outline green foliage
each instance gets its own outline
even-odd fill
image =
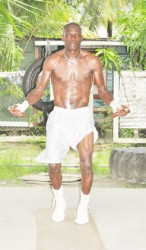
[[[36,0],[32,1],[26,0],[1,0],[0,5],[0,37],[1,35],[0,44],[0,71],[10,71],[19,70],[20,61],[23,55],[23,54],[18,45],[18,40],[28,37],[30,38],[34,36],[45,38],[60,38],[62,34],[62,29],[66,23],[73,21],[81,24],[83,31],[83,36],[86,38],[97,38],[98,28],[101,23],[107,27],[107,23],[109,22],[113,23],[119,17],[118,10],[124,9],[124,5],[131,10],[131,6],[138,2],[132,13],[131,12],[121,12],[119,24],[122,31],[121,37],[128,46],[131,56],[134,54],[133,60],[136,66],[141,64],[143,69],[145,66],[145,47],[146,35],[145,20],[146,16],[145,9],[145,0],[130,0],[132,1],[124,0],[116,0],[112,1],[106,0],[102,1],[96,0],[87,1],[67,0]],[[115,57],[112,52],[108,50],[104,52],[108,53],[108,59],[110,58],[110,62],[116,69],[118,72],[119,68],[119,64],[115,64],[115,61],[113,57]],[[109,64],[109,60],[104,59],[105,65]],[[104,54],[105,58],[107,55]]]
[[[20,60],[22,57],[22,51],[20,47],[19,48],[17,44],[14,39],[15,38],[10,37],[10,39],[3,40],[3,48],[6,48],[0,51],[0,60],[1,58],[0,65],[0,71],[4,72],[5,71],[17,71],[18,69],[18,64]]]
[[[28,21],[26,16],[20,15],[20,11],[24,10],[29,9],[29,12],[32,12],[32,8],[27,4],[22,1],[15,0],[7,1],[9,0],[4,0],[0,2],[0,37],[1,35],[0,44],[0,71],[13,71],[17,69],[17,65],[22,55],[22,51],[21,50],[17,44],[16,39],[21,39],[25,36],[26,32],[30,31],[32,27]]]
[[[132,5],[133,6],[137,0],[101,0],[91,0],[89,1],[84,1],[83,4],[82,16],[80,22],[82,24],[85,26],[89,27],[90,30],[95,31],[98,33],[98,29],[100,25],[104,25],[107,30],[107,35],[108,33],[108,23],[114,24],[115,22],[118,18],[118,11],[124,8],[125,5],[128,9],[128,6]]]
[[[121,57],[119,55],[114,49],[110,48],[100,48],[96,49],[96,51],[95,56],[98,56],[100,59],[104,68],[106,68],[110,69],[110,70],[114,68],[119,74],[121,69],[123,65],[123,63]]]
[[[16,101],[18,99],[19,101],[22,97],[23,100],[24,95],[20,86],[19,85],[7,84],[3,83],[5,84],[0,84],[0,98],[2,97],[6,97],[6,95],[9,99],[10,101],[12,96],[14,98],[15,98]]]
[[[133,138],[134,136],[134,129],[130,129],[125,128],[121,129],[120,130],[120,137],[123,138]]]
[[[80,18],[80,4],[82,4],[82,1],[77,1],[55,0],[35,0],[31,1],[27,0],[1,0],[0,5],[0,37],[1,35],[0,43],[0,71],[10,71],[19,70],[20,63],[23,56],[21,49],[19,48],[18,41],[28,37],[25,48],[26,49],[30,39],[35,36],[35,37],[48,38],[60,38],[62,35],[62,30],[65,24],[72,21],[79,22]],[[95,38],[95,34],[87,29],[85,24],[83,31],[83,35],[87,38]]]
[[[7,0],[3,0],[0,4],[0,34],[1,38],[0,43],[0,71],[10,71],[19,70],[20,61],[23,55],[21,50],[19,47],[17,42],[21,39],[29,37],[29,40],[32,36],[41,37],[53,37],[57,38],[61,36],[63,27],[69,20],[72,15],[75,15],[70,6],[68,6],[60,0],[61,1],[39,0],[30,1],[18,0],[13,0],[9,1]]]
[[[98,130],[101,135],[101,137],[105,137],[106,136],[106,132],[107,130],[111,130],[112,132],[113,126],[113,121],[112,116],[113,112],[111,108],[107,105],[106,104],[100,108],[100,112],[101,110],[100,114],[99,119],[96,125]]]
[[[117,24],[120,29],[120,33],[118,36],[119,40],[120,38],[128,48],[129,52],[129,63],[131,67],[138,67],[141,69],[146,69],[146,0],[139,0],[133,10],[128,10],[119,12],[119,16]]]

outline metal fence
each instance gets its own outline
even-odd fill
[[[22,118],[16,117],[10,114],[9,110],[8,112],[8,107],[17,103],[21,103],[24,99],[24,94],[22,90],[22,82],[25,71],[21,71],[17,72],[1,72],[0,75],[0,137],[5,136],[9,136],[30,135],[44,135],[45,133],[45,128],[44,126],[48,115],[31,107],[26,111],[26,118]]]

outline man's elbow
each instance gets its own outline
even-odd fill
[[[30,103],[32,99],[33,100],[37,101],[40,100],[43,95],[44,92],[42,91],[38,91],[37,88],[35,88],[28,94],[27,98],[30,99],[30,101]]]
[[[107,104],[109,104],[113,99],[112,93],[106,89],[105,91],[99,91],[98,94],[99,92],[99,97]]]

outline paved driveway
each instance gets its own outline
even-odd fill
[[[91,212],[101,237],[107,250],[146,250],[146,189],[107,188],[93,187],[90,203]],[[50,187],[42,187],[0,187],[0,250],[36,250],[36,227],[37,223],[36,221],[37,213],[40,208],[51,208],[52,194]],[[65,186],[64,191],[68,206],[68,208],[76,209],[79,198],[79,187],[69,187]]]

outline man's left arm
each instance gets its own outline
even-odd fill
[[[117,102],[119,101],[115,101],[111,92],[107,89],[105,85],[103,76],[101,63],[99,59],[97,57],[95,58],[94,58],[92,66],[93,66],[94,83],[95,83],[98,89],[98,93],[100,97],[103,101],[104,103],[109,105],[112,109],[114,113],[113,116],[113,117],[118,116],[126,116],[129,111],[128,107],[124,105],[121,105]]]

